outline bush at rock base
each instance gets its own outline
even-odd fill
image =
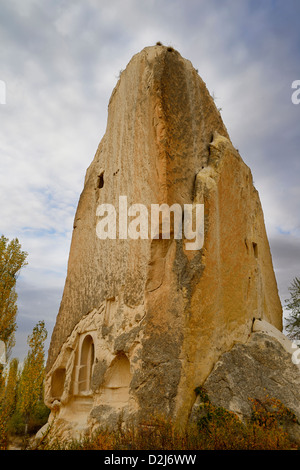
[[[212,405],[204,391],[198,388],[197,392],[202,394],[202,404],[199,408],[199,416],[195,424],[190,425],[185,431],[181,431],[169,420],[158,416],[136,426],[123,426],[121,422],[114,431],[100,430],[91,437],[62,443],[45,437],[39,446],[40,449],[57,450],[286,450],[297,449],[297,445],[292,442],[282,426],[285,419],[295,419],[293,413],[289,410],[278,400],[268,397],[264,400],[252,400],[253,411],[250,419],[243,423],[236,414],[223,408]]]

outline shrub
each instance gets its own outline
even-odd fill
[[[202,404],[199,408],[199,414],[196,425],[190,424],[186,429],[181,430],[169,419],[159,416],[154,416],[145,421],[138,424],[126,425],[120,422],[113,431],[100,429],[90,437],[79,440],[74,440],[65,444],[52,442],[51,446],[44,440],[43,449],[88,450],[288,450],[296,447],[291,441],[281,425],[286,419],[295,420],[295,416],[278,400],[267,398],[263,401],[252,400],[253,411],[249,420],[242,422],[236,414],[221,407],[214,406],[210,401],[204,389],[197,387],[196,392],[200,397]]]
[[[207,395],[203,389],[195,389],[203,400],[201,411],[201,415],[197,422],[200,434],[203,436],[205,448],[219,450],[227,449],[234,450],[272,450],[279,449],[284,450],[296,447],[291,441],[281,425],[289,421],[297,422],[295,415],[277,399],[267,397],[263,400],[251,400],[252,404],[252,413],[250,418],[243,423],[236,414],[223,408],[212,405]]]

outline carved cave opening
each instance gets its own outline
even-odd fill
[[[104,185],[104,172],[103,172],[98,176],[98,180],[97,185],[98,189],[102,189]]]
[[[77,356],[77,364],[75,368],[74,385],[74,395],[91,395],[91,383],[92,371],[95,358],[94,343],[93,339],[91,335],[86,335],[82,341],[81,345],[78,349]]]
[[[64,384],[65,380],[66,372],[65,368],[59,368],[54,371],[54,372],[51,379],[51,393],[52,397],[56,399],[60,399],[63,393],[64,389]]]
[[[256,258],[258,258],[258,248],[257,243],[253,242],[252,244],[254,256]]]
[[[132,379],[132,375],[130,369],[130,363],[127,357],[124,353],[119,353],[116,357],[112,362],[109,368],[106,373],[105,379],[102,387],[101,394],[101,399],[102,403],[111,406],[118,407],[122,407],[128,403],[129,395],[129,389],[130,383]]]

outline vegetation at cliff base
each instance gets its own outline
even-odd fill
[[[126,425],[120,421],[113,431],[101,429],[96,432],[90,437],[86,437],[81,440],[72,440],[63,443],[52,437],[45,435],[38,447],[39,449],[58,450],[183,450],[189,451],[196,450],[286,450],[297,449],[297,445],[292,442],[284,428],[284,424],[286,420],[295,422],[296,416],[278,400],[266,396],[264,400],[252,400],[252,415],[243,423],[236,414],[221,407],[214,406],[203,391],[204,400],[200,405],[194,421],[188,425],[186,429],[181,430],[170,420],[157,416],[137,425]]]

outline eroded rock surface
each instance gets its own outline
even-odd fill
[[[146,47],[132,58],[113,91],[109,104],[107,128],[87,173],[75,217],[64,293],[51,341],[47,366],[46,401],[56,419],[65,425],[84,429],[115,421],[122,415],[122,419],[142,418],[159,412],[174,417],[183,423],[187,421],[194,399],[194,388],[206,379],[219,357],[237,342],[245,342],[250,334],[254,318],[263,318],[280,330],[282,326],[282,312],[258,193],[254,187],[250,170],[232,144],[219,112],[204,83],[190,62],[175,51],[162,46]],[[199,250],[187,250],[185,239],[99,239],[96,234],[97,206],[105,203],[114,204],[118,216],[119,198],[127,195],[128,206],[138,203],[148,207],[152,204],[204,205],[204,246]]]

